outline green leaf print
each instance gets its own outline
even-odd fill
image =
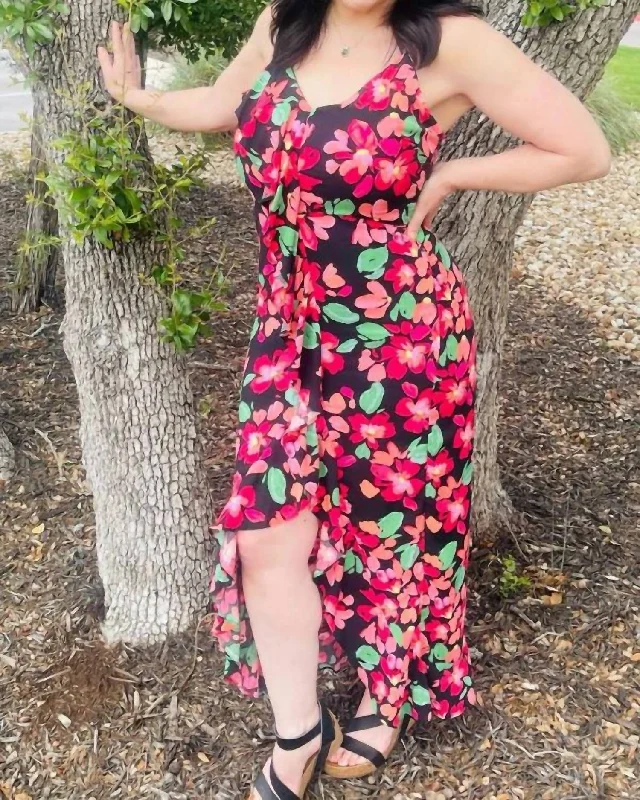
[[[369,248],[360,253],[357,263],[357,268],[359,272],[367,273],[375,270],[379,270],[387,261],[389,256],[388,250],[386,246],[383,247]]]
[[[259,327],[259,319],[260,318],[256,317],[253,323],[252,328],[250,334],[250,339],[253,339]]]
[[[403,637],[403,632],[401,627],[396,623],[389,623],[389,629],[398,645],[402,645]]]
[[[469,485],[471,482],[473,474],[473,464],[471,460],[467,461],[463,470],[462,476],[461,480],[464,485]]]
[[[458,547],[458,542],[454,540],[445,545],[440,551],[438,555],[443,570],[447,570],[452,566]]]
[[[425,496],[428,498],[434,498],[437,496],[437,492],[435,488],[432,483],[427,483],[425,486]]]
[[[372,384],[359,398],[359,404],[363,411],[368,414],[373,414],[378,410],[382,402],[384,395],[384,389],[381,383],[377,382]]]
[[[334,205],[333,212],[336,215],[350,215],[354,213],[356,207],[352,200],[347,199],[337,201]]]
[[[249,384],[255,377],[255,373],[248,373],[245,377],[243,382],[243,386],[245,386]]]
[[[309,446],[314,449],[318,446],[318,440],[317,427],[315,422],[308,425],[306,429],[305,438],[306,441]]]
[[[292,255],[296,250],[299,236],[298,231],[288,226],[283,226],[278,229],[278,236],[281,249],[285,255]]]
[[[354,453],[356,457],[360,459],[364,459],[368,461],[370,458],[371,453],[370,449],[367,444],[363,442],[355,449]]]
[[[273,124],[280,126],[287,120],[291,112],[291,104],[289,100],[285,100],[276,104],[272,114],[271,120]]]
[[[411,292],[405,291],[401,296],[398,305],[399,313],[406,319],[411,319],[413,315],[416,305],[416,298]]]
[[[353,351],[358,344],[358,339],[348,339],[343,342],[336,348],[336,352],[341,353],[348,353]]]
[[[431,649],[429,655],[429,660],[434,660],[441,661],[446,660],[449,653],[447,646],[441,642],[436,642]]]
[[[446,341],[445,351],[447,356],[449,360],[455,361],[456,360],[459,343],[457,339],[454,334],[449,334]]]
[[[452,583],[456,591],[460,591],[464,581],[465,575],[465,569],[461,564],[456,571],[453,578]]]
[[[297,406],[300,401],[300,396],[298,391],[295,386],[291,385],[287,389],[285,393],[285,398],[288,403],[292,406]]]
[[[318,322],[309,323],[308,321],[305,325],[303,337],[303,347],[307,349],[315,349],[318,345],[318,336],[320,329]]]
[[[382,533],[382,538],[388,538],[396,534],[402,524],[404,517],[404,513],[397,511],[391,512],[379,520],[378,524]]]
[[[390,334],[385,327],[379,324],[371,322],[366,322],[357,326],[357,330],[361,338],[367,340],[381,340],[384,342]]]
[[[283,472],[278,468],[272,467],[268,469],[267,478],[267,485],[269,493],[274,501],[282,505],[286,502],[286,498],[285,492],[286,488],[286,479]]]
[[[279,184],[275,194],[270,203],[269,208],[270,211],[278,213],[282,213],[285,209],[285,205],[283,197],[283,184]]]
[[[363,645],[356,650],[356,659],[361,662],[365,669],[371,669],[378,665],[380,661],[380,655],[371,645]]]
[[[352,550],[348,550],[345,555],[344,560],[344,568],[347,573],[353,573],[362,574],[363,570],[363,564],[361,560]]]
[[[438,241],[435,246],[435,252],[441,260],[444,267],[448,269],[451,265],[451,257],[449,253],[445,247],[442,243]]]
[[[329,303],[323,306],[323,312],[328,318],[340,323],[349,324],[353,324],[359,322],[359,315],[340,303]]]
[[[401,555],[400,560],[401,566],[405,569],[411,569],[418,559],[421,550],[417,544],[412,544],[407,546],[406,546]]]
[[[434,424],[430,430],[427,439],[427,447],[429,455],[434,456],[441,450],[444,442],[442,431],[438,425]]]
[[[417,706],[427,706],[431,705],[431,699],[428,690],[424,687],[418,684],[413,684],[411,688],[411,694],[413,702]]]
[[[250,406],[246,402],[242,401],[239,406],[238,415],[239,422],[243,423],[247,421],[251,416],[251,410]]]
[[[415,463],[422,464],[426,463],[428,452],[427,444],[422,442],[421,438],[416,438],[410,444],[407,452],[410,459]]]
[[[421,134],[422,127],[418,121],[414,116],[410,116],[405,119],[404,124],[404,128],[403,133],[408,136],[413,137]]]

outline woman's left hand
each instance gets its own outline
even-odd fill
[[[452,162],[442,162],[436,164],[420,193],[412,216],[407,227],[406,233],[411,237],[415,239],[419,230],[424,226],[429,229],[442,203],[449,194],[457,190],[452,175]]]

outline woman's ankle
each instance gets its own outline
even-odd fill
[[[314,707],[302,714],[297,714],[295,718],[277,721],[275,728],[277,736],[284,739],[295,739],[303,736],[309,732],[316,726],[320,720],[320,709],[317,703]]]

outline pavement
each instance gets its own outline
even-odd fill
[[[0,132],[8,132],[15,131],[25,128],[25,123],[21,117],[25,115],[31,116],[32,106],[30,93],[28,88],[17,73],[7,52],[0,48]],[[161,85],[162,81],[170,67],[164,62],[150,58],[148,64],[148,82],[150,86]],[[640,47],[640,18],[637,18],[623,39],[622,44],[635,47]]]
[[[27,125],[23,115],[32,116],[32,101],[29,89],[16,69],[14,64],[7,51],[0,49],[0,132],[12,132],[24,129]],[[161,86],[171,68],[166,62],[151,58],[148,60],[147,81],[149,86]]]

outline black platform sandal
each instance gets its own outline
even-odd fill
[[[321,741],[319,751],[307,761],[300,786],[300,795],[296,794],[284,784],[276,774],[272,759],[270,763],[269,782],[261,772],[246,800],[252,800],[255,793],[263,800],[302,800],[314,775],[321,771],[325,765],[327,758],[335,753],[342,744],[342,732],[334,715],[319,702],[320,714],[320,720],[312,729],[298,738],[288,739],[280,737],[276,734],[276,742],[281,749],[288,751],[297,750],[321,734]]]
[[[325,773],[331,777],[343,779],[352,779],[365,777],[372,774],[385,764],[391,753],[403,735],[415,725],[415,720],[406,715],[398,728],[389,750],[384,754],[373,747],[349,735],[355,732],[378,727],[384,724],[378,715],[373,714],[356,717],[344,728],[344,736],[341,747],[346,750],[366,759],[369,763],[345,766],[326,761],[324,768]]]

